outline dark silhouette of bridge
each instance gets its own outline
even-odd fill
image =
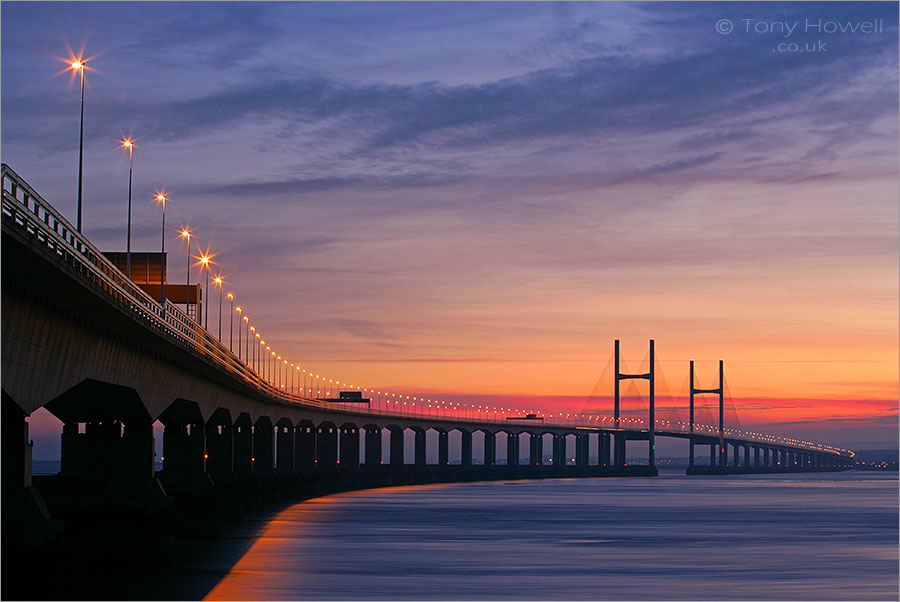
[[[174,536],[215,532],[220,521],[271,499],[299,499],[331,491],[407,484],[523,478],[655,476],[655,437],[666,436],[690,440],[690,473],[715,474],[844,470],[853,466],[850,453],[827,445],[725,428],[723,364],[719,363],[719,388],[695,389],[691,362],[690,421],[674,425],[655,419],[655,344],[651,340],[649,372],[623,375],[619,363],[619,342],[615,341],[615,383],[613,417],[582,415],[571,418],[514,417],[479,411],[466,415],[434,405],[380,407],[302,396],[264,376],[173,303],[162,303],[133,282],[9,167],[2,165],[2,349],[4,546],[15,544],[17,550],[38,550],[58,545],[61,537],[94,541],[97,550],[141,549],[141,558],[165,558]],[[60,474],[32,477],[27,416],[43,407],[63,422]],[[627,421],[620,414],[619,382],[638,378],[649,382],[648,421]],[[694,396],[719,395],[719,427],[694,424]],[[629,465],[626,461],[627,442],[647,441],[649,464]],[[155,472],[153,425],[157,419],[163,424],[162,470]],[[709,445],[710,463],[695,464],[694,447]],[[450,464],[450,435],[459,436],[459,463]],[[506,464],[497,462],[498,437],[506,437]],[[436,440],[437,464],[427,462],[428,440]],[[406,463],[406,432],[412,431],[412,463]],[[550,462],[545,463],[545,438],[551,439]]]

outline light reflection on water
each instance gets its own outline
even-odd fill
[[[896,474],[845,473],[724,477],[663,476],[659,478],[545,480],[390,488],[342,494],[300,503],[280,513],[247,552],[208,595],[206,599],[393,599],[640,600],[659,599],[719,599],[889,600],[898,598],[898,483]]]

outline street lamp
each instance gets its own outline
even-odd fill
[[[245,333],[246,331],[246,348],[245,355],[249,355],[249,316],[243,316],[243,320],[246,325]],[[245,364],[249,364],[249,358],[245,358]],[[239,346],[240,344],[240,332],[239,333]],[[239,330],[240,331],[240,327]]]
[[[121,142],[121,147],[127,149],[129,153],[129,171],[128,194],[127,229],[126,260],[126,274],[129,279],[131,278],[131,227],[132,205],[132,185],[133,163],[133,153],[135,146],[134,141],[129,138],[124,138]]]
[[[239,315],[238,330],[238,350],[237,355],[240,360],[241,356],[241,340],[242,318],[242,308],[239,306],[235,308]],[[232,313],[232,320],[233,318],[233,311]],[[232,299],[231,294],[229,294]]]
[[[221,344],[221,333],[222,303],[223,281],[220,275],[217,275],[214,280],[215,284],[219,285],[220,293],[219,297],[220,303],[218,318],[218,339]]]
[[[161,296],[161,305],[165,306],[165,295],[164,290],[166,261],[165,260],[165,218],[167,197],[164,190],[162,191],[157,191],[155,199],[157,202],[162,204],[162,220],[161,243],[161,272],[160,276]]]
[[[257,358],[258,370],[262,378],[265,379],[266,375],[264,360],[265,346],[266,348],[265,341],[258,333],[258,337],[260,340],[260,346],[257,350]]]
[[[187,240],[186,276],[186,313],[189,313],[190,299],[190,280],[191,258],[190,252],[191,250],[191,242],[190,244],[191,231],[184,227],[181,232],[181,236]],[[197,320],[199,324],[199,312],[198,310]]]
[[[254,345],[252,358],[253,364],[253,369],[258,372],[257,365],[257,352],[258,348]],[[258,340],[260,337],[259,333],[255,333],[255,336]],[[255,331],[255,326],[250,329]],[[248,345],[249,348],[249,342]]]
[[[84,97],[85,81],[86,61],[79,57],[71,61],[70,68],[81,75],[81,107],[80,128],[79,151],[79,168],[78,183],[77,206],[77,215],[76,230],[81,233],[82,223],[82,193],[83,171],[83,148],[84,114]]]
[[[208,297],[209,275],[209,270],[210,256],[204,253],[200,258],[201,270],[205,271],[206,279],[203,305],[206,306],[206,312],[204,328],[208,328]]]

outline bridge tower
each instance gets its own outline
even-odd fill
[[[614,389],[614,424],[616,431],[614,438],[614,466],[625,466],[626,434],[620,431],[620,380],[643,379],[649,381],[649,430],[648,434],[649,448],[649,466],[655,466],[655,340],[649,339],[649,351],[650,361],[648,373],[640,374],[624,374],[620,372],[620,346],[618,338],[614,343],[614,366],[615,370]]]
[[[690,391],[689,424],[690,442],[689,465],[694,466],[694,398],[696,394],[718,394],[719,398],[719,426],[718,430],[719,442],[719,463],[721,467],[726,467],[727,455],[724,440],[724,379],[723,360],[719,360],[719,375],[718,388],[710,389],[701,389],[695,388],[694,371],[694,360],[690,360]],[[714,459],[712,456],[710,460],[710,465],[714,464]]]

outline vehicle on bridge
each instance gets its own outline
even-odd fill
[[[542,422],[544,421],[544,417],[539,417],[535,414],[528,414],[522,418],[521,416],[509,417],[506,418],[507,421],[513,421],[534,420]]]

